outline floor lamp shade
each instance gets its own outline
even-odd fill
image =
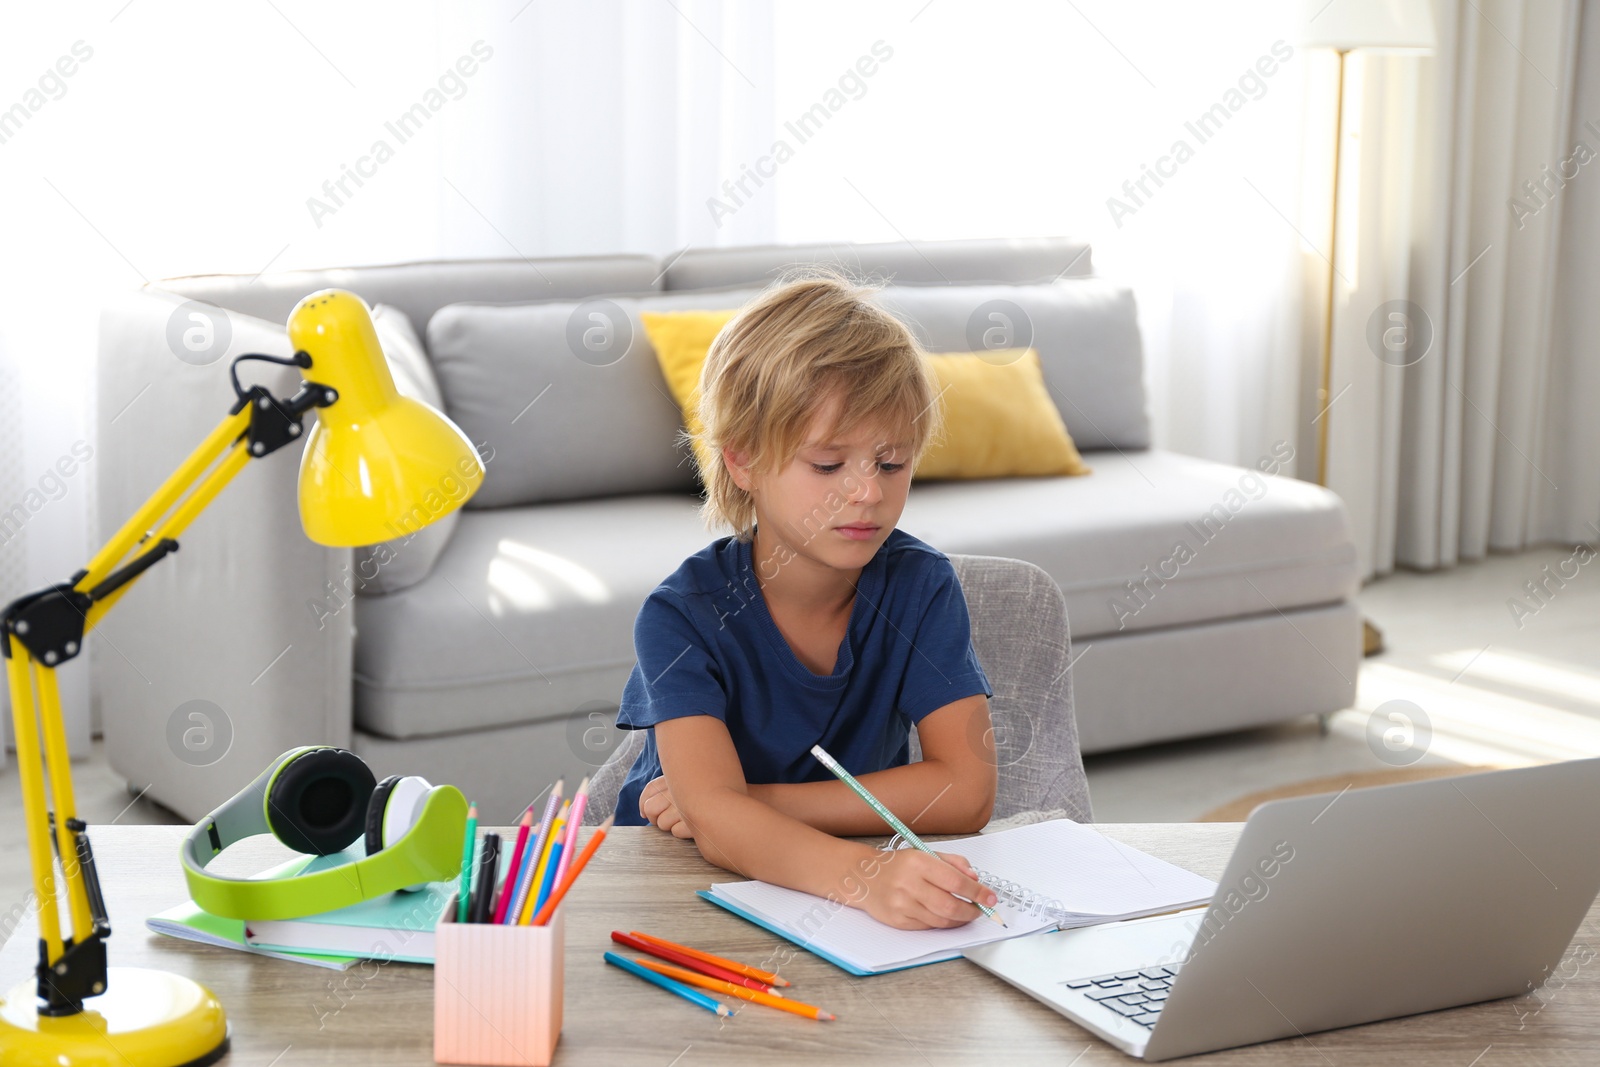
[[[329,288],[305,297],[290,314],[287,331],[293,347],[311,356],[305,380],[335,392],[332,402],[317,409],[318,418],[302,454],[298,490],[302,526],[310,540],[330,547],[371,545],[405,536],[459,508],[481,485],[485,468],[467,436],[452,422],[427,404],[399,395],[379,344],[366,303],[353,293]]]
[[[1303,48],[1327,48],[1342,52],[1359,49],[1420,53],[1431,52],[1436,45],[1430,0],[1304,0],[1299,39],[1294,43]]]

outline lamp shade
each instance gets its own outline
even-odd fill
[[[1431,53],[1436,45],[1430,0],[1304,0],[1297,45],[1309,48],[1330,48],[1340,51],[1359,49],[1420,54]]]
[[[288,318],[288,336],[296,351],[308,353],[311,363],[304,373],[306,381],[335,390],[336,400],[321,408],[302,455],[298,489],[301,523],[310,540],[328,546],[370,545],[405,536],[459,508],[481,485],[485,468],[467,436],[452,422],[427,404],[399,395],[378,341],[367,304],[355,293],[327,288],[301,299]]]

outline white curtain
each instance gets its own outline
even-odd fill
[[[800,143],[760,195],[775,200],[779,241],[886,240],[1070,234],[1090,237],[1097,271],[1131,286],[1138,299],[1155,444],[1189,454],[1251,466],[1281,440],[1298,447],[1302,287],[1302,153],[1309,59],[1293,48],[1296,8],[1279,0],[1232,0],[1222,3],[1019,0],[997,4],[947,2],[864,5],[835,0],[777,6],[777,107],[780,125],[823,99],[875,45],[892,53],[855,86],[822,131]],[[1313,458],[1300,450],[1302,475]]]
[[[1331,484],[1351,504],[1367,574],[1386,573],[1398,565],[1431,569],[1539,543],[1600,541],[1600,428],[1592,414],[1600,403],[1600,369],[1594,354],[1600,191],[1600,122],[1600,18],[1575,0],[1442,0],[1434,7],[1439,48],[1427,59],[1352,56],[1347,106],[1357,117],[1345,146],[1360,162],[1347,167],[1341,266],[1335,322],[1334,392],[1350,387],[1332,410]],[[1369,325],[1392,301],[1401,301],[1411,344],[1380,359],[1369,342]]]
[[[755,157],[772,142],[771,5],[720,1],[457,4],[437,0],[331,5],[299,0],[233,5],[109,1],[90,5],[34,5],[10,14],[0,53],[0,196],[7,206],[0,256],[0,602],[71,576],[121,517],[93,515],[94,441],[88,440],[98,311],[109,295],[174,275],[454,258],[595,254],[771,240],[770,205],[754,204],[719,227],[702,205],[734,161]],[[93,721],[84,663],[59,672],[71,749],[85,754]],[[0,685],[7,743],[11,717]]]

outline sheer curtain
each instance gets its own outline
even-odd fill
[[[1238,0],[1222,4],[1080,2],[926,3],[869,6],[823,0],[776,8],[776,103],[780,125],[817,104],[876,43],[892,51],[815,136],[797,144],[766,189],[776,204],[775,235],[779,241],[932,239],[1053,233],[1090,236],[1098,271],[1132,286],[1139,305],[1157,446],[1250,466],[1279,440],[1296,445],[1302,344],[1300,314],[1304,281],[1302,119],[1309,85],[1307,63],[1293,48],[1294,5]]]
[[[73,574],[120,516],[93,516],[94,441],[88,440],[98,310],[108,296],[166,276],[429,259],[607,253],[770,240],[770,206],[755,205],[718,227],[702,203],[735,161],[758,156],[772,141],[771,4],[749,2],[448,4],[438,0],[332,5],[286,0],[240,5],[107,2],[13,12],[0,43],[0,68],[12,73],[0,95],[0,192],[8,208],[0,264],[0,603]],[[86,753],[92,721],[86,670],[75,664],[60,672],[70,745]]]
[[[1600,116],[1600,20],[1578,2],[1444,0],[1435,6],[1438,49],[1428,60],[1351,57],[1356,74],[1347,103],[1360,117],[1351,141],[1360,156],[1358,193],[1343,205],[1354,217],[1341,242],[1341,263],[1353,262],[1356,276],[1341,283],[1335,322],[1335,391],[1351,386],[1333,410],[1330,481],[1353,508],[1367,573],[1386,573],[1398,565],[1431,569],[1539,543],[1600,541],[1600,468],[1594,462],[1600,434],[1592,413],[1600,403],[1600,371],[1592,351],[1597,315],[1592,285],[1599,275],[1600,189],[1590,171],[1600,147]],[[1402,301],[1407,345],[1381,355],[1369,340],[1373,319]]]

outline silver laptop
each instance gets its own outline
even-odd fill
[[[1600,841],[1593,824],[1600,807],[1600,758],[1269,802],[1252,812],[1208,909],[1000,941],[966,951],[968,958],[1133,1056],[1155,1061],[1527,993],[1554,970],[1600,890]]]

